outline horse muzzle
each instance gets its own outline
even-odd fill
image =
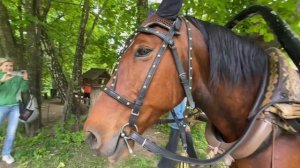
[[[98,132],[92,129],[88,128],[85,131],[85,133],[86,141],[88,145],[92,150],[96,151],[97,155],[108,157],[110,161],[111,160],[117,161],[118,160],[124,156],[124,154],[128,153],[126,149],[127,149],[126,145],[124,142],[123,138],[121,138],[119,133],[115,134],[110,137],[101,136]]]
[[[87,130],[85,133],[86,141],[90,148],[94,150],[96,150],[100,148],[101,146],[101,139],[100,135],[96,132],[91,130]]]

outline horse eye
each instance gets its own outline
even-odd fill
[[[144,57],[148,55],[152,50],[153,49],[143,47],[141,48],[139,48],[136,53],[135,56],[138,57]]]

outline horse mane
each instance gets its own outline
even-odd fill
[[[267,56],[266,52],[252,41],[244,37],[234,34],[231,30],[209,22],[201,21],[191,16],[186,16],[186,18],[196,26],[203,35],[205,39],[208,49],[210,57],[210,80],[211,89],[216,89],[217,85],[222,81],[228,86],[237,86],[240,82],[244,82],[250,84],[250,82],[257,78],[253,77],[262,77],[266,68],[267,64]]]

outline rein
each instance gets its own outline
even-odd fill
[[[245,140],[248,135],[255,125],[255,120],[259,118],[260,114],[266,110],[266,109],[275,104],[288,103],[300,103],[297,101],[275,101],[265,105],[253,116],[253,120],[251,120],[250,124],[243,136],[238,139],[235,144],[234,144],[227,150],[223,153],[214,158],[205,160],[193,158],[185,157],[169,151],[158,146],[153,142],[150,140],[143,137],[139,134],[133,130],[132,133],[127,137],[133,140],[140,145],[145,148],[150,152],[160,154],[169,159],[176,161],[184,162],[192,164],[203,165],[212,165],[224,159],[239,147]]]

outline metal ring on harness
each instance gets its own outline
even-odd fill
[[[120,131],[122,137],[128,137],[129,134],[126,134],[125,128],[128,127],[134,128],[136,132],[138,132],[138,128],[136,124],[134,124],[134,127],[130,126],[130,124],[129,123],[125,123],[127,124],[123,125]]]

